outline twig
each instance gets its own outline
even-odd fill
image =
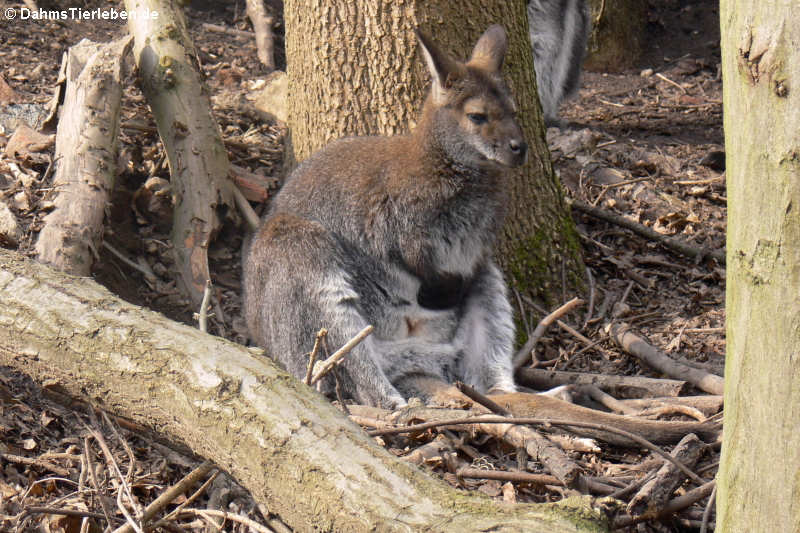
[[[180,511],[193,503],[198,497],[204,493],[206,489],[210,486],[220,473],[220,470],[215,470],[209,478],[187,499],[163,518],[152,524],[149,528],[154,531],[166,524],[166,523],[175,519]]]
[[[577,306],[585,302],[578,298],[574,298],[564,304],[541,320],[528,340],[522,348],[518,351],[513,360],[513,365],[515,370],[521,368],[529,357],[541,337],[549,326],[554,322]]]
[[[143,274],[146,279],[150,281],[156,280],[157,278],[153,271],[148,266],[142,265],[131,260],[112,246],[108,242],[104,240],[102,245],[125,264]]]
[[[249,231],[253,232],[257,231],[260,226],[260,220],[259,218],[246,198],[239,188],[236,184],[231,183],[231,188],[235,203],[240,212],[243,216],[247,224]]]
[[[562,329],[573,336],[588,347],[595,347],[599,342],[592,341],[577,331],[560,320],[556,320],[556,324]],[[546,311],[527,297],[523,295],[523,300],[539,312],[543,314],[547,312]],[[607,351],[598,347],[598,351],[605,356],[609,357]]]
[[[254,32],[245,30],[241,30],[237,28],[229,28],[224,26],[208,23],[202,23],[202,28],[206,30],[218,33],[222,33],[245,38],[252,39],[254,36]]]
[[[588,393],[591,398],[612,411],[626,415],[631,415],[637,412],[638,410],[624,404],[612,396],[606,393],[596,386],[594,385],[584,385],[583,389]]]
[[[0,458],[10,462],[30,466],[36,466],[50,471],[62,477],[69,478],[71,474],[69,470],[40,459],[41,458],[29,458],[7,453],[0,453]]]
[[[683,333],[706,333],[710,334],[715,333],[726,333],[726,327],[711,327],[707,328],[686,328]]]
[[[702,519],[702,524],[700,529],[700,533],[706,533],[709,524],[711,512],[714,506],[715,499],[716,495],[716,491],[717,487],[715,485],[709,497],[709,500],[705,508]]]
[[[444,426],[450,427],[454,426],[480,424],[508,424],[521,425],[525,424],[536,425],[586,428],[604,431],[622,436],[660,455],[680,469],[685,475],[700,485],[705,481],[662,449],[644,438],[624,430],[607,425],[576,421],[522,417],[518,418],[512,418],[492,416],[473,416],[459,419],[442,420],[415,424],[409,426],[374,430],[368,432],[368,436],[378,436],[416,432]]]
[[[604,13],[605,5],[605,0],[601,0],[597,15],[594,22],[594,26],[597,27],[599,24],[601,20]]]
[[[136,458],[134,453],[126,439],[121,435],[116,425],[111,420],[107,413],[105,411],[101,411],[105,424],[110,428],[114,435],[120,442],[125,450],[129,460],[128,472],[125,478],[128,484],[132,483],[136,468]]]
[[[121,488],[117,492],[117,507],[126,519],[136,533],[143,533],[142,529],[134,520],[122,502],[123,493],[128,499],[135,510],[136,502],[131,493],[130,488],[106,442],[99,430],[91,428],[90,430],[93,436],[100,447],[106,459],[107,464],[120,480]]]
[[[108,518],[102,514],[83,510],[58,508],[41,506],[30,506],[25,508],[23,512],[19,516],[18,520],[21,521],[26,516],[34,514],[47,514],[68,516],[93,518],[103,520]]]
[[[705,185],[713,183],[719,181],[724,180],[723,175],[719,175],[711,178],[699,180],[677,180],[672,182],[673,184],[680,185]]]
[[[511,417],[514,415],[513,414],[489,398],[468,385],[460,381],[455,383],[456,388],[469,398],[494,413],[502,416]]]
[[[214,468],[214,464],[208,461],[206,461],[188,474],[177,483],[162,493],[144,509],[141,519],[142,524],[147,524],[153,517],[157,513],[174,500],[178,495],[182,494],[209,472]],[[132,533],[132,528],[129,522],[116,529],[113,533]]]
[[[201,516],[223,518],[223,520],[229,520],[243,524],[259,533],[275,533],[273,530],[254,521],[246,517],[236,514],[223,511],[208,509],[199,509],[190,508],[181,510],[178,516],[184,515],[197,516]]]
[[[640,177],[609,184],[602,187],[606,190],[620,187],[645,181],[652,180],[654,176],[643,176],[645,177]]]
[[[524,329],[527,335],[530,335],[531,333],[530,325],[528,321],[527,314],[525,311],[522,300],[520,296],[519,291],[515,288],[513,288],[513,292],[515,296],[518,305],[520,316],[523,322]]]
[[[634,481],[627,486],[609,495],[611,498],[620,499],[634,491],[638,490],[642,486],[649,481],[655,477],[656,473],[652,472],[637,481]]]
[[[98,500],[100,504],[107,523],[111,525],[111,510],[108,508],[107,499],[102,493],[95,469],[91,459],[91,452],[90,437],[86,436],[84,439],[84,454],[89,474],[89,477],[94,489],[97,493],[99,495]]]
[[[374,328],[370,325],[368,325],[342,347],[320,364],[320,368],[314,374],[309,384],[314,385],[332,369],[334,365],[338,365],[348,353],[368,336],[371,334]]]
[[[589,285],[589,300],[588,307],[584,322],[580,329],[584,330],[587,328],[588,324],[592,317],[594,309],[595,299],[595,295],[596,289],[594,279],[590,269],[587,265],[586,272]]]
[[[613,525],[613,529],[619,529],[650,520],[660,518],[672,514],[689,506],[707,496],[712,492],[715,486],[715,481],[710,481],[690,491],[679,497],[670,500],[665,506],[654,513],[650,513],[636,517],[626,516],[621,517],[616,520]]]
[[[459,469],[456,473],[456,477],[463,477],[477,479],[484,479],[530,483],[540,485],[551,485],[564,486],[563,482],[554,476],[545,474],[536,474],[525,472],[502,471],[490,470],[469,467],[465,467]]]
[[[349,410],[347,406],[343,397],[343,390],[337,366],[334,365],[331,369],[331,372],[334,378],[335,385],[334,390],[340,408],[345,415],[350,415]]]
[[[708,251],[689,244],[676,238],[661,234],[647,227],[632,221],[624,217],[600,208],[588,205],[574,199],[571,203],[572,207],[591,216],[628,229],[639,235],[657,242],[672,250],[687,256],[700,260],[706,257],[710,257],[716,260],[723,265],[725,264],[725,250],[719,250]]]
[[[327,334],[327,329],[323,328],[316,334],[315,342],[313,346],[312,350],[309,355],[309,360],[306,374],[303,380],[303,383],[310,386],[313,370],[316,360],[318,356],[320,344],[322,340]]]
[[[206,280],[206,281],[203,295],[198,316],[199,326],[200,331],[207,333],[208,322],[208,308],[211,292],[212,284],[210,279]]]
[[[683,87],[677,83],[660,73],[656,73],[655,75],[661,79],[671,84],[679,89],[685,94],[687,94],[687,90]]]

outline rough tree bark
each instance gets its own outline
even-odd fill
[[[228,160],[219,129],[212,115],[207,91],[200,74],[197,58],[183,15],[176,3],[168,0],[125,0],[125,8],[137,15],[129,19],[129,28],[135,39],[134,55],[139,71],[142,89],[150,106],[168,157],[172,190],[175,206],[171,238],[182,289],[197,305],[201,301],[206,281],[210,279],[207,255],[208,244],[221,226],[224,217],[235,214],[231,183],[228,177]],[[157,12],[159,16],[146,16],[147,12]]]
[[[723,93],[728,199],[727,266],[727,340],[724,439],[719,473],[717,532],[763,531],[800,532],[800,328],[800,137],[800,24],[800,3],[782,0],[722,0],[721,9]]]
[[[65,53],[61,73],[64,80],[64,94],[56,138],[56,168],[53,180],[54,210],[46,216],[35,247],[38,259],[59,269],[77,275],[88,276],[103,239],[105,211],[115,178],[120,108],[122,92],[121,80],[124,76],[124,57],[130,50],[131,40],[127,38],[112,43],[98,44],[84,39]]]
[[[154,312],[124,302],[88,278],[74,278],[0,248],[0,365],[10,366],[52,386],[60,385],[69,393],[179,440],[232,474],[253,496],[297,531],[510,531],[605,532],[608,524],[587,498],[558,505],[503,505],[476,494],[461,493],[386,452],[316,392],[282,371],[264,356],[254,356],[246,348],[171,321]]]
[[[339,2],[316,0],[287,0],[285,4],[287,71],[289,82],[289,122],[292,143],[288,151],[298,162],[331,140],[347,135],[402,134],[414,124],[425,93],[427,78],[424,63],[418,53],[414,29],[419,28],[427,32],[446,50],[466,59],[478,37],[491,23],[501,23],[509,34],[509,46],[504,69],[518,104],[520,121],[531,149],[528,163],[516,172],[511,191],[511,203],[498,257],[511,285],[548,305],[561,301],[562,276],[568,292],[583,285],[583,271],[577,235],[565,204],[561,187],[552,169],[536,95],[532,56],[527,30],[526,2],[519,0],[504,2],[485,0],[454,2],[447,0],[350,0]]]
[[[592,29],[587,47],[587,56],[583,65],[589,70],[604,72],[620,72],[633,66],[641,55],[646,19],[647,3],[640,0],[589,0],[591,11]]]

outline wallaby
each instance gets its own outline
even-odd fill
[[[358,137],[336,140],[298,165],[274,200],[259,230],[253,236],[244,263],[244,309],[251,337],[298,378],[305,374],[308,356],[319,328],[327,328],[329,346],[339,347],[370,323],[375,331],[348,354],[338,372],[343,391],[358,402],[392,408],[405,405],[409,396],[427,397],[426,383],[460,380],[482,391],[515,391],[511,363],[514,325],[502,275],[492,259],[492,249],[503,222],[508,196],[508,169],[525,163],[528,149],[515,116],[516,105],[500,74],[507,43],[504,28],[495,24],[480,37],[468,62],[462,63],[445,54],[423,33],[416,34],[433,83],[416,127],[410,135],[387,137]]]
[[[530,39],[534,56],[534,66],[539,96],[543,111],[545,124],[549,126],[563,126],[562,122],[559,118],[559,105],[565,99],[573,95],[579,87],[581,67],[585,54],[590,27],[590,17],[586,0],[531,0],[527,6]]]

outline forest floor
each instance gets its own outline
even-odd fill
[[[620,73],[585,72],[579,94],[561,108],[569,129],[547,131],[553,162],[570,197],[687,242],[708,253],[724,249],[726,218],[718,15],[717,2],[651,1],[646,48],[635,69]],[[725,350],[725,265],[707,256],[697,260],[672,252],[661,244],[574,210],[592,283],[593,305],[563,319],[593,344],[553,326],[538,343],[537,354],[541,367],[585,373],[660,377],[610,341],[602,326],[611,317],[624,320],[653,345],[679,359],[722,376]],[[124,429],[117,435],[104,420],[92,420],[85,410],[74,409],[21,375],[0,368],[0,530],[79,532],[80,518],[29,510],[36,507],[70,507],[102,513],[98,500],[76,485],[92,462],[103,463],[96,441],[104,434],[113,454],[130,466],[128,452],[137,458],[132,489],[140,503],[145,505],[198,464],[197,459],[170,449],[153,437]],[[176,290],[169,241],[169,210],[159,209],[146,193],[154,182],[159,186],[170,177],[152,116],[133,79],[125,88],[120,145],[120,170],[107,226],[108,248],[102,248],[93,276],[121,297],[192,325],[194,311]],[[243,2],[194,4],[186,13],[232,163],[280,182],[285,129],[253,109],[251,100],[268,74],[257,60],[254,43],[246,33],[212,31],[207,24],[248,31]],[[4,121],[11,106],[28,106],[35,116],[52,96],[64,51],[83,38],[104,42],[124,35],[127,27],[114,21],[0,21],[0,110],[0,150],[4,150],[12,132]],[[25,233],[14,248],[30,256],[49,203],[53,141],[0,156],[0,202],[7,203]],[[242,229],[230,223],[209,250],[216,304],[209,331],[238,342],[247,342],[240,310],[240,251]],[[246,493],[221,475],[194,506],[221,508],[268,523]],[[649,456],[644,450],[609,447],[593,457],[577,457],[584,470],[609,477],[608,461],[630,466],[629,474]],[[700,507],[685,512],[680,519],[651,523],[639,531],[692,531],[698,526]],[[560,499],[561,493],[518,486],[517,501],[550,501]],[[500,481],[469,481],[468,486],[502,499],[504,492]],[[146,282],[140,272],[119,259],[118,254],[148,265],[157,277]],[[188,531],[204,527],[208,518],[197,514],[173,523]],[[528,329],[534,328],[544,314],[518,301]],[[277,64],[284,68],[280,20],[276,27]],[[115,479],[107,472],[96,482],[111,494]],[[387,438],[387,446],[400,455],[409,442]],[[496,469],[505,467],[502,453],[486,453]],[[700,465],[713,465],[718,454],[709,452]],[[225,531],[246,531],[242,524],[227,523]],[[713,466],[703,476],[713,478]]]

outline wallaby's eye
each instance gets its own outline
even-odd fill
[[[467,116],[473,123],[477,125],[481,125],[487,122],[487,115],[483,113],[468,113]]]

